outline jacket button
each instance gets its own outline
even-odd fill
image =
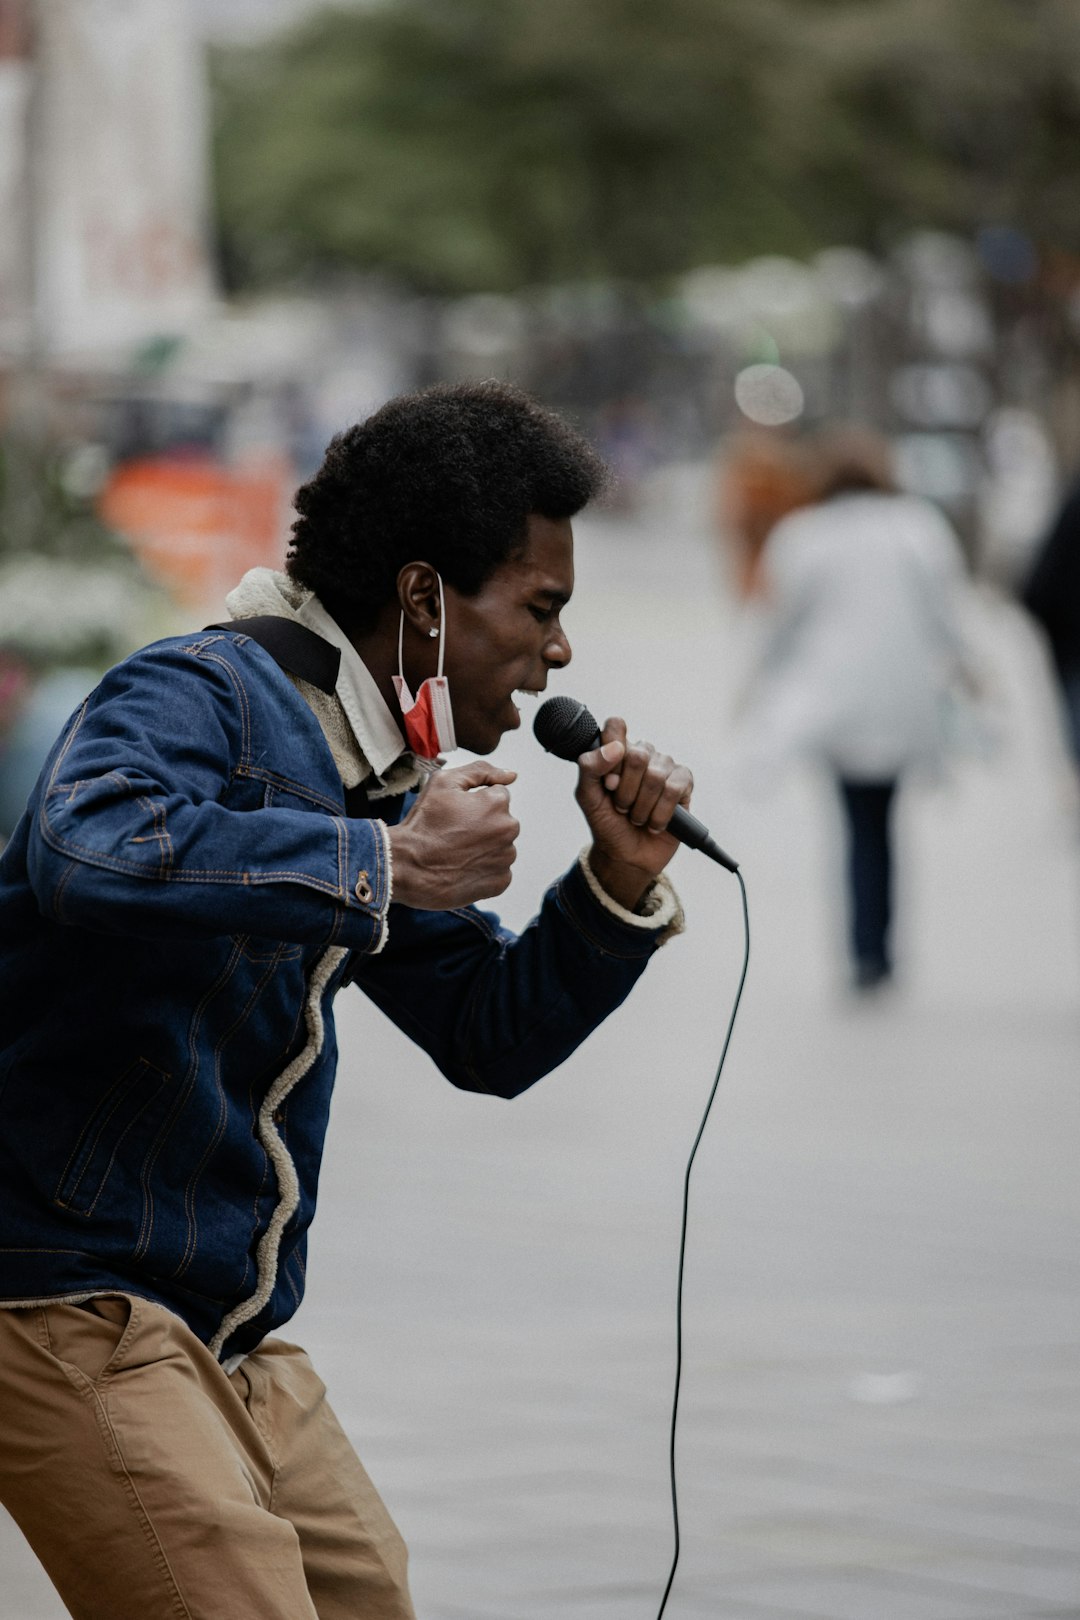
[[[371,885],[368,872],[362,869],[358,875],[354,891],[357,898],[362,904],[367,905],[372,904],[374,897],[374,892]]]

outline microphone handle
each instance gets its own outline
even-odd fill
[[[738,871],[738,863],[720,847],[712,837],[707,827],[681,805],[675,807],[666,831],[687,847],[701,852],[734,874]],[[601,735],[598,729],[585,752],[597,749],[601,746]]]
[[[707,827],[681,805],[676,807],[666,830],[679,841],[688,847],[700,851],[733,873],[738,872],[738,863],[719,846],[711,836]]]

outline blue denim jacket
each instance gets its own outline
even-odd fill
[[[337,1057],[331,1004],[340,985],[353,981],[462,1088],[510,1098],[558,1065],[627,994],[662,937],[657,929],[635,928],[599,904],[579,864],[550,888],[538,916],[518,938],[478,908],[429,913],[389,904],[385,825],[345,816],[341,783],[317,720],[270,656],[238,630],[163,640],[116,666],[64,728],[0,864],[0,1302],[8,1304],[122,1288],[177,1311],[222,1357],[248,1349],[297,1310]]]

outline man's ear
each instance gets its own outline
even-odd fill
[[[403,566],[397,577],[397,594],[406,622],[422,637],[429,638],[433,629],[441,630],[439,579],[438,572],[428,562],[414,561]]]

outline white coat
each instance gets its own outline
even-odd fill
[[[763,575],[768,596],[763,646],[746,730],[759,766],[795,756],[821,760],[841,776],[856,781],[889,780],[914,764],[935,762],[943,749],[947,696],[965,658],[958,611],[965,580],[963,559],[953,530],[937,508],[913,496],[861,491],[846,493],[788,515],[772,531],[765,546]]]

